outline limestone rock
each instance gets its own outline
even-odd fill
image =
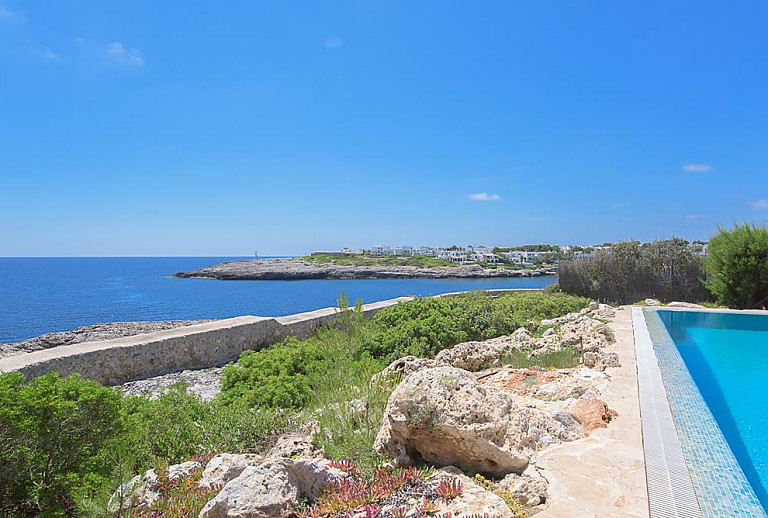
[[[225,453],[216,456],[209,461],[204,470],[199,485],[202,488],[210,488],[223,485],[237,477],[249,466],[259,464],[263,458],[257,455],[239,454],[231,454]]]
[[[240,475],[228,482],[215,498],[209,501],[200,513],[200,518],[252,518],[293,516],[295,507],[301,498],[317,498],[328,483],[347,477],[345,473],[330,466],[329,462],[324,459],[302,457],[297,459],[282,458],[269,460],[257,466],[247,466]]]
[[[374,377],[376,379],[380,378],[387,379],[391,379],[398,375],[404,378],[408,375],[423,369],[438,366],[442,363],[437,359],[433,360],[429,359],[422,359],[415,356],[405,356],[394,361],[381,372]]]
[[[287,433],[278,438],[275,444],[268,454],[268,457],[274,459],[284,458],[293,459],[302,457],[307,458],[323,458],[323,452],[314,444],[311,436],[303,433]]]
[[[434,478],[438,482],[444,478],[451,479],[457,479],[461,482],[462,490],[461,494],[448,502],[438,500],[438,515],[444,515],[448,513],[456,517],[481,516],[489,516],[501,518],[514,518],[514,514],[507,506],[503,499],[480,485],[470,478],[464,475],[457,468],[449,467],[436,471]]]
[[[522,327],[514,331],[513,335],[515,339],[522,342],[531,340],[533,337],[529,331],[526,328]]]
[[[503,353],[506,348],[504,344],[498,341],[489,341],[480,342],[474,341],[462,343],[438,353],[435,359],[439,364],[446,364],[461,369],[469,371],[477,371],[485,369],[495,364]]]
[[[556,332],[554,328],[548,328],[542,335],[543,337],[547,337],[552,336],[556,334]]]
[[[546,502],[548,486],[547,480],[534,469],[528,468],[522,475],[514,474],[510,474],[498,483],[498,489],[509,492],[516,500],[526,507],[533,507],[538,506]]]
[[[395,459],[396,464],[409,465],[421,458],[437,466],[452,466],[500,477],[512,472],[521,473],[528,464],[531,455],[545,446],[562,441],[574,440],[580,436],[578,427],[567,427],[540,410],[521,406],[515,395],[490,387],[481,385],[470,372],[450,367],[439,367],[420,371],[406,378],[395,390],[388,401],[381,429],[378,434],[374,447],[380,453]]]
[[[659,300],[651,298],[648,298],[644,300],[646,306],[660,306],[661,304],[661,302]]]
[[[612,352],[590,351],[588,352],[584,352],[582,356],[582,364],[586,367],[594,368],[598,370],[602,371],[609,367],[619,367],[620,365],[619,359],[617,354]]]
[[[581,425],[585,437],[598,428],[605,428],[610,421],[618,415],[615,411],[610,409],[605,402],[597,399],[580,399],[566,406],[565,411],[569,413]]]
[[[287,517],[291,515],[300,495],[298,481],[293,471],[280,461],[271,461],[258,466],[247,466],[240,475],[226,484],[215,498],[209,501],[200,512],[199,518],[260,518]]]

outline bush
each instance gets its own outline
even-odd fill
[[[563,291],[606,302],[624,304],[647,298],[656,298],[663,302],[675,300],[695,302],[710,300],[711,296],[703,282],[706,277],[703,261],[686,240],[676,238],[643,244],[636,242],[625,242],[616,244],[610,249],[603,249],[590,256],[561,262],[559,268],[559,284]]]
[[[54,373],[39,377],[24,385],[24,376],[17,373],[0,374],[0,495],[0,515],[32,516],[44,512],[50,516],[71,514],[73,510],[73,493],[94,490],[111,472],[107,457],[108,445],[122,430],[119,417],[121,396],[114,390],[83,379],[77,374],[63,379]]]
[[[742,225],[737,225],[731,230],[720,228],[719,232],[710,240],[706,265],[712,277],[707,286],[721,304],[740,309],[760,308],[765,309],[768,302],[768,229],[746,223]]]
[[[561,294],[548,294],[540,292],[503,295],[495,297],[481,294],[473,294],[451,297],[418,299],[383,310],[374,317],[374,321],[383,326],[382,332],[363,347],[373,356],[390,361],[409,354],[421,357],[433,357],[442,350],[462,342],[474,340],[483,340],[511,333],[519,327],[527,325],[530,321],[556,317],[582,308],[588,303],[587,299]]]

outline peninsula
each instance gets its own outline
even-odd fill
[[[207,278],[223,280],[293,280],[316,279],[396,279],[419,278],[486,278],[509,277],[534,277],[546,275],[556,275],[556,268],[513,269],[503,265],[492,267],[475,264],[450,264],[435,266],[404,264],[390,264],[374,261],[351,264],[333,261],[319,261],[312,258],[276,258],[272,259],[256,259],[227,262],[190,271],[176,273],[174,276],[180,278]]]

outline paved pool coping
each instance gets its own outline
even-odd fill
[[[674,309],[632,307],[636,352],[638,360],[638,380],[651,517],[740,517],[763,518],[767,516],[745,476],[664,325],[655,310]],[[676,311],[693,309],[674,307]]]

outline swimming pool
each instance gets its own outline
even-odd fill
[[[693,485],[704,516],[721,516],[727,511],[729,516],[764,516],[768,503],[768,357],[768,316],[730,312],[663,310],[645,310],[645,316],[672,414]]]

